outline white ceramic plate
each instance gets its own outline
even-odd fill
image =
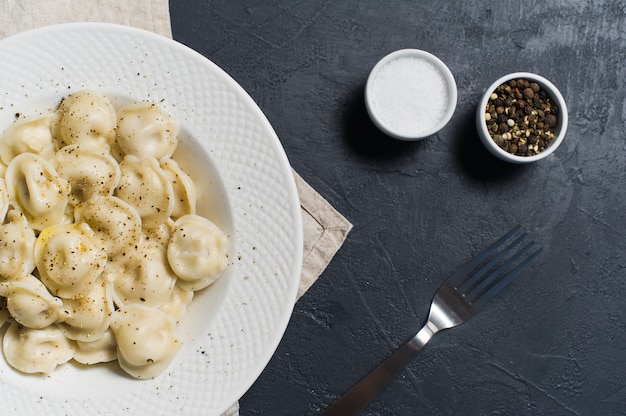
[[[208,216],[228,231],[232,246],[230,253],[231,265],[223,278],[196,296],[179,327],[183,348],[166,372],[153,380],[139,381],[126,376],[113,364],[82,368],[69,363],[47,376],[23,375],[12,369],[0,357],[0,415],[76,414],[87,415],[219,415],[242,396],[260,374],[277,347],[290,317],[300,276],[302,255],[302,231],[299,201],[289,163],[272,127],[255,103],[235,81],[209,60],[177,42],[142,30],[109,24],[78,23],[47,27],[0,40],[0,130],[4,130],[18,113],[28,114],[52,108],[63,95],[85,88],[100,90],[118,102],[133,100],[152,100],[180,121],[183,132],[175,158],[200,187],[199,213]]]

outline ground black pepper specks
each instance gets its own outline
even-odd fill
[[[555,128],[558,122],[559,110],[538,83],[523,78],[510,80],[497,87],[488,100],[485,112],[485,121],[490,135],[498,146],[509,153],[520,156],[531,156],[539,153],[546,149],[556,137]]]

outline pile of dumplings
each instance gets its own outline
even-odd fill
[[[4,356],[11,366],[24,373],[50,373],[58,366],[72,360],[87,365],[117,360],[122,369],[135,378],[153,378],[168,366],[181,346],[174,333],[196,291],[203,289],[220,277],[227,266],[228,238],[212,221],[196,214],[196,190],[193,182],[171,157],[178,144],[179,124],[152,102],[140,102],[115,108],[107,97],[96,91],[82,90],[64,97],[54,112],[34,117],[19,118],[1,135],[0,145],[0,324],[8,325],[2,343]]]

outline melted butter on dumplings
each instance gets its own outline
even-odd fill
[[[69,299],[81,298],[88,295],[106,265],[107,257],[104,244],[95,234],[86,223],[62,225],[47,228],[38,236],[34,250],[37,267],[41,280],[54,295]]]
[[[181,347],[174,333],[178,322],[182,320],[197,291],[203,289],[219,278],[227,264],[228,238],[213,222],[196,214],[197,189],[192,179],[172,157],[178,145],[179,126],[176,120],[151,103],[134,103],[116,109],[108,98],[96,91],[84,90],[65,96],[54,113],[16,121],[0,136],[0,326],[9,321],[2,345],[7,362],[17,370],[27,373],[48,373],[71,359],[83,364],[93,364],[117,360],[121,368],[133,378],[154,378],[168,366]]]

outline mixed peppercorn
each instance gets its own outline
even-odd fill
[[[485,119],[488,131],[496,144],[504,150],[512,154],[520,156],[531,156],[539,153],[546,149],[556,137],[555,129],[557,125],[559,109],[537,82],[521,79],[513,79],[498,86],[489,98],[486,108]]]

